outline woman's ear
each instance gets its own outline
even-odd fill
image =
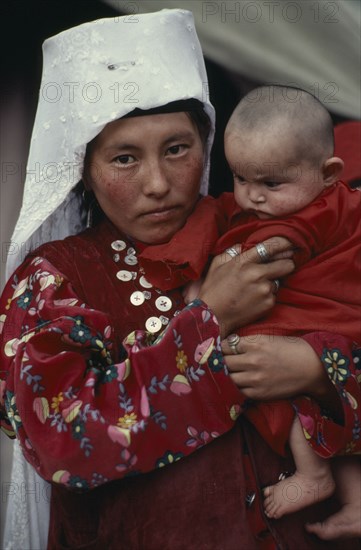
[[[332,157],[327,159],[324,164],[322,168],[323,181],[325,186],[326,187],[330,186],[338,180],[344,167],[344,163],[342,159],[338,157]]]

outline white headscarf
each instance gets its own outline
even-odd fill
[[[189,11],[174,9],[147,14],[101,19],[72,28],[46,40],[43,46],[43,73],[27,168],[22,208],[12,237],[7,266],[8,277],[28,252],[43,243],[77,233],[86,227],[82,199],[71,191],[81,178],[86,146],[108,123],[127,114],[136,108],[145,110],[158,107],[178,100],[197,99],[202,103],[212,125],[205,152],[205,168],[200,191],[205,195],[208,189],[209,155],[214,133],[214,110],[209,101],[207,79],[202,52],[194,25],[193,15]]]

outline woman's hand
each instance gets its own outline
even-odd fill
[[[236,346],[237,356],[226,340],[222,341],[222,349],[232,379],[245,396],[257,400],[266,400],[283,399],[305,394],[313,397],[338,414],[339,410],[339,398],[322,365],[319,358],[311,346],[302,338],[291,336],[283,336],[261,335],[242,336]]]
[[[182,295],[185,303],[187,305],[194,300],[199,297],[199,293],[201,289],[204,278],[203,280],[203,277],[195,281],[192,281],[185,285],[182,291]]]
[[[261,263],[257,249],[253,248],[233,258],[226,253],[218,256],[213,260],[199,293],[199,298],[205,302],[214,312],[220,325],[221,336],[224,337],[236,329],[258,319],[267,313],[275,305],[275,297],[274,293],[275,287],[274,280],[290,274],[294,268],[294,263],[290,258],[278,259],[266,264]],[[293,245],[284,238],[278,237],[264,243],[271,258],[278,257],[284,253],[289,256],[289,251]],[[235,245],[236,250],[240,249],[240,245]]]

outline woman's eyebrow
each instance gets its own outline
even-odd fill
[[[139,149],[141,148],[136,145],[131,143],[124,142],[120,142],[118,143],[114,143],[109,145],[103,148],[107,151],[112,150],[118,151],[119,150],[127,149],[127,150],[131,149],[136,150],[134,149]]]
[[[177,132],[167,137],[163,142],[164,145],[175,141],[188,140],[194,140],[194,133],[186,130],[185,131]],[[107,151],[112,150],[118,151],[117,150],[130,149],[134,150],[141,149],[142,147],[133,143],[129,142],[121,142],[117,143],[113,143],[103,148]]]
[[[194,139],[194,133],[186,130],[185,131],[177,132],[173,134],[165,139],[164,144],[167,144],[174,141],[178,141],[186,139]]]

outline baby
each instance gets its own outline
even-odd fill
[[[159,277],[151,282],[160,288],[167,282],[166,290],[185,283],[178,278],[178,266],[187,267],[189,280],[194,280],[200,277],[207,264],[208,253],[218,254],[240,242],[243,250],[276,236],[285,237],[295,246],[296,271],[281,282],[275,307],[265,318],[242,329],[239,334],[243,336],[259,334],[302,336],[321,331],[333,332],[356,342],[360,340],[360,265],[361,227],[360,222],[361,194],[338,180],[344,162],[334,155],[333,125],[329,113],[315,97],[299,89],[279,86],[264,86],[253,91],[242,99],[232,115],[225,132],[225,153],[234,177],[234,195],[225,192],[217,201],[208,197],[201,200],[186,226],[177,235],[177,247],[169,243],[155,247],[148,257],[140,258],[146,270],[148,263],[157,262]],[[277,453],[285,454],[287,443],[291,448],[297,470],[293,475],[264,490],[266,515],[276,519],[325,499],[335,491],[335,482],[328,459],[332,453],[323,443],[322,426],[309,425],[307,411],[314,406],[312,399],[301,396],[292,400],[253,404],[245,413],[261,435]],[[332,464],[342,507],[340,511],[323,522],[307,526],[307,530],[325,539],[361,536],[361,474],[359,460],[354,458],[337,458]],[[355,379],[350,380],[346,362],[337,349],[324,350],[321,333],[319,344],[324,366],[335,385],[342,388],[348,383],[357,384]],[[359,447],[359,426],[350,394],[343,389],[348,414],[354,419],[354,436],[350,446]],[[197,282],[187,286],[185,298],[188,303],[196,297],[201,283]],[[341,449],[347,445],[338,440],[335,426],[334,447]]]
[[[348,190],[338,179],[343,167],[343,160],[333,156],[333,127],[329,113],[317,99],[303,90],[274,86],[256,89],[241,100],[233,113],[225,131],[225,154],[234,177],[234,199],[243,211],[235,215],[231,223],[233,229],[218,242],[217,251],[223,250],[236,242],[260,242],[273,234],[286,237],[302,251],[295,263],[301,265],[311,260],[313,267],[313,287],[307,284],[308,272],[301,280],[304,300],[309,302],[308,311],[323,308],[325,299],[341,299],[355,305],[355,314],[346,327],[341,319],[336,330],[354,339],[360,339],[359,314],[359,290],[360,272],[353,281],[339,273],[339,288],[349,285],[344,298],[341,292],[329,287],[326,278],[321,283],[325,289],[317,304],[317,288],[319,284],[317,268],[320,264],[315,257],[320,252],[337,250],[337,254],[328,255],[329,269],[337,270],[342,247],[350,235],[356,234],[359,227],[360,195]],[[330,463],[314,452],[307,442],[297,416],[292,422],[288,440],[297,469],[294,475],[264,489],[266,515],[276,519],[326,498],[335,490]],[[359,459],[349,458],[340,461],[334,470],[343,509],[324,523],[309,526],[308,530],[323,538],[335,538],[344,531],[343,527],[347,524],[350,536],[361,536],[361,473]],[[297,316],[284,316],[286,308],[276,304],[277,316],[265,321],[280,333],[287,334],[287,321],[305,331],[309,318],[302,321],[302,299]],[[279,297],[281,302],[292,300],[292,286],[296,284],[295,280]],[[348,250],[348,268],[352,270],[352,250]],[[257,333],[253,325],[241,334]],[[268,418],[273,405],[269,405],[265,415]],[[319,327],[322,327],[322,311],[319,317]],[[249,418],[257,416],[257,407]],[[331,318],[325,315],[326,327]],[[262,333],[268,330],[262,323]],[[310,297],[316,294],[315,301]]]

